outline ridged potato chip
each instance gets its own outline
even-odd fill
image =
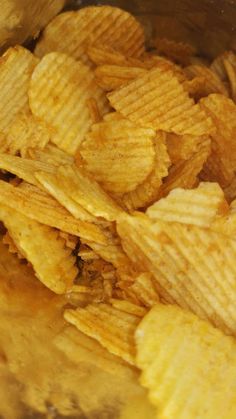
[[[206,142],[210,140],[205,136],[182,135],[182,136],[171,133],[166,134],[166,142],[168,151],[172,164],[179,163],[180,160],[187,160],[192,157],[194,153],[198,151],[199,147]]]
[[[160,298],[156,289],[154,281],[152,276],[149,272],[145,272],[138,275],[135,279],[132,285],[124,288],[124,293],[129,299],[133,300],[137,303],[141,304],[148,308],[149,308],[156,304],[160,302]]]
[[[75,310],[66,310],[64,316],[67,321],[77,327],[81,331],[91,337],[99,341],[101,345],[105,347],[111,353],[120,357],[132,365],[134,364],[135,349],[134,342],[134,332],[141,318],[135,315],[126,313],[107,304],[91,304],[84,308],[78,308]]]
[[[191,45],[183,42],[179,42],[165,38],[155,38],[152,42],[152,46],[155,48],[158,53],[167,57],[172,60],[184,65],[188,64],[190,60],[190,57],[196,53],[196,49]]]
[[[226,60],[231,63],[235,68],[236,66],[236,56],[234,52],[232,51],[225,51],[225,52],[216,57],[211,64],[210,68],[219,76],[222,81],[227,81],[227,72],[224,64],[224,60]]]
[[[16,115],[9,128],[5,141],[5,148],[1,147],[1,150],[14,155],[19,154],[23,157],[26,157],[29,148],[36,147],[42,149],[46,146],[50,139],[51,133],[50,128],[40,120],[32,115],[28,109],[27,111],[23,111]]]
[[[131,80],[132,80],[143,74],[147,71],[143,68],[127,66],[109,65],[101,65],[96,68],[95,73],[96,79],[96,83],[103,89],[107,91],[111,91],[117,89]]]
[[[189,96],[193,98],[197,101],[202,97],[205,96],[205,78],[200,76],[197,76],[193,78],[194,79],[184,81],[183,83],[183,87],[185,91],[189,94]]]
[[[20,46],[14,46],[16,47],[9,48],[2,56],[0,60],[0,104],[1,102],[0,111],[0,131],[5,134],[7,134],[16,115],[21,111],[29,109],[28,100],[28,89],[31,75],[38,61],[30,51]]]
[[[123,216],[118,223],[118,233],[121,237],[124,250],[138,269],[148,271],[152,273],[156,281],[158,293],[167,302],[175,303],[197,314],[200,318],[209,320],[212,324],[222,329],[225,333],[236,335],[236,312],[235,308],[236,288],[236,273],[234,263],[236,252],[236,245],[235,236],[213,231],[209,228],[203,228],[199,226],[159,220],[152,220],[141,213],[134,216]]]
[[[57,166],[73,164],[74,160],[73,157],[57,147],[57,146],[49,142],[45,147],[44,149],[34,148],[30,148],[27,152],[27,157],[33,160],[39,161],[43,163],[49,164],[55,166]]]
[[[35,50],[35,54],[40,57],[52,51],[58,51],[66,53],[76,59],[80,59],[87,64],[89,61],[86,51],[89,46],[98,43],[102,45],[110,46],[121,52],[131,57],[139,57],[144,51],[144,31],[141,25],[135,18],[127,12],[118,8],[109,6],[91,6],[75,11],[71,11],[60,14],[53,19],[45,29],[41,38],[37,44]]]
[[[99,44],[101,43],[96,43],[96,44],[89,46],[86,52],[87,52],[89,58],[92,62],[98,66],[108,65],[127,66],[136,66],[137,64],[138,68],[142,62],[140,59],[135,58],[128,56],[125,55],[119,51],[116,50],[110,46],[104,45]]]
[[[108,98],[112,106],[125,117],[142,126],[149,127],[179,134],[203,135],[211,133],[213,129],[213,125],[211,120],[199,106],[190,98],[177,78],[171,70],[165,71],[155,68],[146,72],[146,73],[113,92],[108,94]]]
[[[212,93],[220,93],[226,96],[229,96],[229,93],[225,85],[217,75],[209,68],[205,66],[199,65],[193,65],[186,67],[184,70],[189,79],[194,79],[194,77],[203,77],[205,81],[204,86],[204,95],[206,96]]]
[[[200,100],[200,105],[212,119],[216,128],[216,132],[211,134],[212,144],[212,151],[204,167],[204,174],[203,179],[206,179],[210,181],[217,181],[223,187],[229,186],[235,174],[236,156],[236,145],[235,141],[236,129],[236,105],[231,99],[219,94],[213,94]]]
[[[32,113],[43,120],[48,124],[52,126],[54,133],[51,137],[51,141],[64,151],[69,154],[73,155],[84,138],[92,123],[88,107],[86,106],[87,100],[92,97],[96,99],[101,114],[105,113],[109,108],[104,92],[95,84],[93,72],[85,65],[62,53],[52,52],[44,56],[33,72],[30,83],[29,94],[29,102]]]
[[[65,241],[59,237],[58,232],[52,228],[39,223],[36,221],[28,218],[11,208],[1,204],[0,207],[0,217],[17,247],[25,258],[31,263],[35,271],[36,276],[42,283],[53,291],[58,294],[62,294],[71,288],[72,284],[78,273],[75,263],[75,257],[71,255],[71,249],[65,248]]]
[[[168,169],[170,165],[170,159],[167,151],[166,142],[166,138],[165,133],[159,131],[153,141],[155,153],[155,164],[154,168],[145,181],[135,189],[135,190],[125,194],[122,197],[122,201],[129,210],[133,210],[139,208],[145,208],[156,200],[159,193],[159,189],[162,183],[163,178],[168,175]]]
[[[153,144],[153,140],[155,136],[155,131],[151,129],[138,127],[126,119],[122,119],[118,121],[104,122],[93,125],[91,132],[88,133],[79,150],[85,168],[108,192],[115,193],[125,193],[134,190],[138,185],[142,184],[154,168],[154,163],[155,153]],[[127,167],[129,169],[127,174]]]
[[[43,194],[41,190],[37,188],[31,191],[25,190],[20,187],[15,187],[12,185],[3,181],[0,181],[0,200],[1,204],[6,204],[13,209],[17,208],[17,209],[22,215],[46,225],[57,228],[70,234],[78,236],[87,240],[95,241],[97,243],[106,243],[104,235],[98,227],[91,223],[80,220],[75,218],[55,200],[50,196]]]
[[[115,308],[119,310],[129,314],[133,314],[141,318],[147,313],[147,309],[131,302],[126,300],[111,298],[109,301],[110,304]]]
[[[92,98],[91,98],[87,100],[86,104],[89,110],[90,116],[93,123],[97,123],[101,121],[102,119],[101,113],[100,113],[96,99]]]
[[[236,347],[234,339],[226,336],[207,322],[200,320],[194,315],[175,306],[157,305],[145,316],[136,330],[135,337],[137,348],[137,355],[136,360],[138,367],[142,370],[140,381],[142,385],[148,388],[150,400],[157,408],[157,417],[161,419],[199,418],[204,419],[224,418],[233,419],[236,415],[235,397],[236,367]]]
[[[230,86],[230,95],[234,102],[236,101],[236,61],[233,66],[229,59],[225,58],[223,61],[226,73],[227,73],[228,78]]]

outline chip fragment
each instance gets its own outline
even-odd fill
[[[181,84],[171,70],[165,71],[155,68],[146,72],[146,73],[113,92],[108,94],[108,98],[112,106],[123,115],[135,123],[143,126],[183,135],[183,134],[200,135],[209,134],[213,129],[212,121],[205,113],[188,95]]]
[[[131,57],[139,57],[144,51],[144,32],[142,26],[135,18],[127,12],[118,8],[109,6],[91,6],[75,11],[71,11],[63,13],[57,16],[48,24],[35,48],[35,54],[40,57],[52,51],[58,51],[66,53],[76,59],[81,59],[85,64],[89,63],[89,59],[86,52],[88,47],[96,43],[109,46]]]
[[[84,138],[90,127],[92,122],[88,107],[86,106],[87,100],[93,97],[97,103],[101,114],[105,113],[109,108],[104,92],[95,84],[93,72],[85,65],[62,53],[53,52],[44,56],[33,72],[30,83],[29,94],[29,101],[31,110],[35,116],[39,117],[52,127],[54,132],[51,137],[51,141],[64,151],[69,154],[73,155]]]
[[[134,342],[134,332],[141,318],[133,314],[126,313],[107,304],[94,304],[89,305],[85,308],[78,308],[75,310],[66,310],[64,316],[67,321],[77,327],[80,331],[97,340],[110,352],[120,357],[132,365],[134,364],[135,349]]]
[[[79,150],[84,166],[93,176],[108,192],[115,193],[125,193],[135,189],[139,185],[144,182],[147,177],[152,171],[154,167],[154,160],[155,154],[153,144],[153,140],[155,136],[155,131],[151,129],[138,127],[126,119],[120,119],[119,121],[103,122],[93,125],[91,132],[86,137]],[[127,167],[129,170],[127,174]]]
[[[236,414],[235,400],[236,364],[236,350],[235,341],[230,337],[225,336],[221,331],[214,328],[207,322],[200,320],[194,315],[175,306],[156,305],[144,318],[139,325],[135,334],[137,349],[136,363],[142,371],[140,380],[142,385],[148,388],[150,400],[158,409],[157,417],[168,419],[192,418],[211,419],[222,417],[233,419]]]
[[[172,60],[184,65],[188,64],[190,60],[190,57],[196,53],[196,49],[191,45],[183,42],[179,42],[165,38],[155,38],[152,42],[152,46],[155,47],[156,51],[160,54],[165,56]]]
[[[187,75],[189,79],[194,79],[194,77],[200,77],[204,78],[205,81],[204,86],[204,95],[206,96],[212,93],[221,93],[222,95],[229,96],[229,93],[225,85],[217,75],[209,68],[205,66],[199,65],[193,65],[186,67],[184,70]]]
[[[111,91],[116,89],[128,83],[129,81],[134,79],[143,74],[145,74],[146,70],[144,68],[127,66],[107,65],[103,65],[97,67],[95,71],[96,83],[103,89],[107,91]]]
[[[180,136],[173,133],[169,133],[166,137],[166,142],[168,151],[172,164],[175,164],[182,160],[187,160],[192,157],[194,153],[198,152],[198,150],[202,144],[210,142],[207,136],[202,136],[184,135]]]

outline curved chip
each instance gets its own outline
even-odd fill
[[[158,38],[160,37],[156,38],[152,41],[152,46],[156,49],[158,53],[167,57],[172,60],[184,65],[188,64],[190,60],[190,57],[196,53],[196,49],[191,45],[183,42],[177,42],[177,41],[165,38]]]
[[[115,7],[107,6],[91,6],[75,11],[71,11],[63,13],[55,17],[48,25],[45,29],[41,38],[37,44],[35,50],[35,54],[40,57],[52,51],[58,51],[66,53],[76,59],[81,59],[86,65],[89,61],[86,51],[89,46],[98,43],[102,45],[110,46],[123,53],[131,57],[139,57],[144,51],[144,31],[140,23],[132,15],[125,11]]]
[[[185,134],[200,135],[212,133],[213,125],[211,120],[199,106],[190,98],[177,78],[171,70],[165,71],[159,68],[155,68],[146,72],[146,73],[113,92],[108,94],[108,98],[112,106],[125,117],[142,126],[149,127],[179,134]]]
[[[144,318],[139,325],[135,334],[137,349],[136,363],[142,371],[140,381],[142,385],[148,388],[151,402],[157,407],[158,413],[156,417],[168,419],[193,418],[210,419],[223,417],[233,419],[236,415],[235,397],[236,365],[236,346],[234,340],[213,327],[207,322],[200,320],[194,315],[175,306],[156,305]]]
[[[209,139],[205,136],[182,135],[182,136],[172,133],[168,133],[166,137],[167,148],[172,163],[174,164],[179,163],[180,160],[187,160],[192,157],[194,153],[198,151],[199,147],[206,142],[209,142]]]
[[[33,114],[52,126],[55,132],[51,137],[51,141],[64,151],[72,155],[74,154],[93,122],[90,116],[89,110],[86,104],[88,99],[95,98],[102,116],[109,109],[106,98],[103,91],[95,84],[93,72],[85,65],[64,54],[56,52],[52,52],[44,57],[36,67],[32,75],[29,91],[29,97],[30,107]]]
[[[119,193],[125,193],[133,190],[144,181],[154,168],[154,163],[155,153],[153,145],[153,141],[155,134],[155,130],[137,127],[128,120],[122,119],[118,121],[104,122],[92,126],[92,131],[86,137],[79,149],[80,154],[85,167],[93,176],[108,192]]]
[[[205,81],[204,86],[204,95],[206,96],[212,93],[220,93],[226,96],[229,96],[229,93],[225,85],[218,76],[218,75],[214,73],[211,69],[205,66],[201,65],[193,65],[186,67],[184,70],[187,75],[190,79],[194,79],[194,77],[203,77]]]
[[[108,91],[114,90],[120,87],[130,81],[145,73],[147,71],[143,68],[131,66],[106,65],[102,65],[97,67],[95,71],[96,81],[99,86],[105,90]]]

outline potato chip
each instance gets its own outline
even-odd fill
[[[66,247],[76,251],[76,248],[79,242],[79,238],[76,236],[75,236],[63,231],[59,231],[59,236],[65,241]]]
[[[75,11],[71,11],[63,13],[55,17],[49,24],[44,31],[42,36],[35,49],[35,54],[40,57],[52,51],[57,51],[64,52],[76,59],[80,59],[87,64],[89,61],[86,51],[89,46],[97,43],[101,45],[111,46],[122,53],[126,54],[131,57],[139,57],[144,51],[144,32],[142,27],[135,17],[131,15],[127,12],[118,8],[109,6],[91,6]]]
[[[232,51],[226,51],[222,54],[221,54],[215,58],[211,64],[210,68],[219,76],[222,81],[227,81],[227,72],[224,64],[224,60],[226,60],[231,63],[235,68],[236,66],[236,56],[234,52]]]
[[[91,304],[84,308],[78,308],[75,310],[66,310],[64,316],[67,321],[77,327],[81,331],[87,335],[95,339],[111,353],[116,355],[133,365],[134,363],[135,350],[134,341],[134,332],[141,318],[133,314],[126,313],[107,304]]]
[[[226,72],[229,80],[230,86],[230,95],[234,102],[236,101],[236,56],[234,65],[231,63],[229,59],[225,58],[223,61],[225,69]]]
[[[72,156],[61,150],[55,145],[51,143],[48,143],[46,147],[43,150],[38,148],[30,148],[27,153],[27,157],[33,160],[39,161],[45,163],[55,166],[68,165],[73,164],[74,160]]]
[[[205,111],[212,119],[217,130],[211,135],[212,141],[212,151],[204,167],[204,171],[207,176],[207,180],[212,181],[217,181],[222,187],[226,187],[232,180],[234,176],[236,160],[236,146],[235,142],[236,128],[236,106],[233,101],[219,94],[213,94],[205,98],[201,99],[200,104]]]
[[[146,313],[148,311],[143,307],[141,307],[129,301],[112,298],[112,299],[109,300],[110,304],[115,308],[126,313],[133,314],[137,316],[142,318]]]
[[[34,174],[38,171],[42,171],[48,173],[54,173],[55,169],[52,165],[39,161],[35,161],[3,153],[0,153],[0,169],[5,170],[34,185],[39,186],[41,185],[36,178]]]
[[[154,281],[152,276],[149,272],[146,272],[139,274],[135,279],[134,283],[126,290],[129,294],[131,291],[133,295],[135,295],[139,302],[143,304],[146,307],[151,307],[159,302],[160,300],[157,290],[155,287]]]
[[[39,280],[51,290],[58,294],[63,294],[71,287],[73,282],[77,275],[78,271],[75,265],[75,258],[71,254],[71,250],[66,248],[64,240],[59,237],[58,232],[50,227],[41,224],[34,220],[28,218],[11,208],[1,204],[0,207],[0,217],[13,240],[16,244],[20,251],[32,265]]]
[[[19,154],[23,157],[26,157],[28,149],[32,147],[37,147],[40,149],[44,148],[49,141],[51,135],[50,128],[47,126],[40,120],[32,115],[28,109],[27,111],[23,111],[16,115],[9,128],[7,135],[6,134],[5,148],[3,151],[14,155]]]
[[[229,185],[224,188],[224,193],[227,200],[228,201],[230,202],[236,198],[236,177],[234,177],[232,181]]]
[[[98,243],[106,243],[104,235],[98,227],[91,223],[79,220],[71,216],[69,212],[50,196],[46,196],[37,188],[30,192],[22,190],[22,188],[12,186],[12,185],[3,181],[0,181],[0,201],[2,204],[6,204],[13,209],[17,208],[17,210],[23,215],[31,219],[66,232],[70,234],[75,235],[88,240],[92,240]]]
[[[8,49],[2,56],[0,62],[0,100],[1,104],[0,111],[1,118],[0,119],[0,131],[5,134],[7,134],[16,115],[20,112],[28,108],[28,89],[31,75],[38,61],[30,51],[20,46],[16,46]]]
[[[96,68],[95,73],[96,79],[96,83],[102,88],[107,91],[115,90],[130,81],[146,73],[146,71],[144,68],[127,66],[109,65],[101,65]]]
[[[205,113],[188,95],[181,84],[171,71],[162,71],[158,67],[146,72],[146,73],[113,92],[108,94],[108,98],[112,106],[125,117],[142,126],[149,127],[179,134],[187,134],[198,135],[209,134],[213,129],[212,121]]]
[[[176,41],[165,38],[155,38],[152,42],[152,46],[156,49],[158,53],[167,57],[171,59],[172,60],[184,65],[188,64],[191,56],[195,54],[196,52],[195,48],[191,45],[186,43],[180,42],[176,42]]]
[[[153,141],[155,152],[155,165],[153,170],[144,182],[135,189],[135,190],[130,192],[123,195],[122,200],[125,205],[129,210],[133,210],[139,208],[144,208],[146,207],[156,200],[161,183],[162,185],[162,180],[168,173],[168,169],[170,165],[170,161],[166,145],[166,138],[165,133],[159,131]]]
[[[54,133],[51,137],[51,141],[64,151],[69,154],[73,155],[84,138],[92,123],[88,107],[86,106],[87,100],[93,97],[97,103],[101,114],[105,113],[109,109],[107,101],[103,91],[95,84],[93,72],[85,65],[64,54],[56,52],[52,52],[45,56],[36,67],[32,75],[29,91],[29,96],[30,108],[34,115],[42,119],[54,129]]]
[[[207,136],[202,136],[184,135],[180,136],[173,133],[168,133],[166,136],[166,142],[169,156],[173,164],[179,163],[180,160],[187,160],[192,157],[194,153],[198,151],[199,147],[206,142],[210,142]]]
[[[13,240],[9,234],[9,232],[6,232],[2,238],[2,243],[8,247],[8,251],[13,254],[18,255],[16,256],[20,259],[25,259],[25,255],[24,257],[21,252],[17,247]]]
[[[87,100],[87,103],[86,103],[89,110],[90,116],[93,123],[97,123],[101,121],[102,118],[100,113],[96,99],[92,98],[91,98]]]
[[[196,101],[200,98],[204,96],[205,96],[205,78],[200,76],[196,76],[191,80],[187,80],[183,82],[183,86],[184,90],[188,93],[190,97],[194,98]]]
[[[222,95],[229,96],[229,93],[223,82],[221,80],[211,69],[205,66],[199,65],[193,65],[186,67],[185,70],[184,70],[188,77],[188,78],[192,79],[195,77],[203,77],[205,81],[204,86],[204,95],[206,96],[212,93],[221,93]]]
[[[89,58],[92,62],[98,66],[107,65],[130,66],[136,66],[137,64],[138,68],[141,64],[143,62],[139,59],[124,55],[124,54],[116,50],[110,46],[104,45],[100,45],[102,44],[98,43],[88,47],[87,51],[86,51]]]
[[[182,224],[175,222],[167,222],[160,220],[151,220],[142,214],[134,216],[122,216],[118,223],[118,233],[121,237],[124,250],[138,269],[150,271],[156,280],[158,293],[167,301],[174,302],[183,308],[189,309],[203,319],[207,319],[228,334],[236,334],[235,320],[236,316],[235,306],[236,286],[236,274],[234,261],[236,254],[236,243],[233,235],[229,236],[212,230],[208,228],[201,228],[194,225]]]
[[[210,154],[211,150],[211,142],[209,138],[205,137],[198,146],[197,151],[187,160],[181,160],[172,166],[167,177],[164,179],[163,183],[160,187],[157,198],[165,197],[172,189],[179,188],[190,189],[196,186],[199,183],[198,176],[202,169],[205,162]]]
[[[160,200],[155,203],[147,209],[146,213],[152,220],[161,220],[169,222],[176,222],[204,227],[210,227],[215,217],[222,215],[228,211],[228,205],[224,197],[224,193],[218,184],[214,183],[201,183],[196,189],[190,190],[185,190],[180,188],[172,190],[167,197]]]
[[[135,335],[137,346],[137,354],[136,361],[138,366],[142,371],[140,380],[142,385],[149,389],[149,396],[151,401],[158,409],[158,417],[167,419],[180,418],[193,418],[210,419],[223,417],[232,419],[236,416],[235,394],[236,364],[235,341],[230,337],[225,336],[221,331],[214,328],[207,322],[200,320],[194,315],[175,306],[156,305],[143,319],[137,329]]]
[[[124,119],[118,121],[102,122],[93,126],[91,131],[86,137],[79,150],[84,166],[102,186],[107,191],[113,193],[125,193],[133,190],[144,181],[154,168],[154,163],[155,153],[153,145],[153,140],[155,136],[155,131],[151,129],[138,127],[129,121]],[[129,168],[129,172],[127,174],[127,168]]]

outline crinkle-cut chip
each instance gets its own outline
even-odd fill
[[[226,60],[231,63],[233,67],[236,67],[236,56],[234,52],[232,51],[226,51],[222,54],[221,54],[215,58],[211,64],[210,68],[216,73],[221,80],[226,81],[227,81],[227,72],[224,64],[224,60]]]
[[[29,190],[25,190],[20,187],[15,187],[12,185],[3,181],[0,181],[0,200],[1,204],[6,204],[13,209],[17,208],[17,209],[22,215],[46,225],[57,228],[68,233],[85,239],[94,241],[97,243],[106,243],[106,239],[102,231],[98,227],[91,223],[74,218],[68,211],[49,195],[42,194],[42,191],[35,187],[33,191],[32,187],[29,194]]]
[[[172,164],[176,164],[181,160],[188,160],[194,153],[198,151],[200,144],[206,142],[204,141],[209,141],[206,136],[202,136],[184,135],[181,136],[173,133],[168,133],[166,136],[166,142],[168,151]]]
[[[236,416],[235,394],[236,370],[236,347],[234,339],[225,335],[207,322],[201,320],[196,316],[175,306],[155,305],[140,323],[135,334],[135,339],[137,346],[137,354],[136,358],[137,366],[142,370],[140,381],[143,386],[148,388],[150,401],[158,408],[158,418],[172,419],[191,418],[212,419],[221,417],[232,419]]]
[[[145,67],[142,60],[125,55],[111,47],[112,46],[103,45],[99,44],[95,44],[88,47],[87,51],[86,51],[91,61],[98,66],[106,65],[129,66],[134,66],[141,67],[141,66]]]
[[[219,94],[213,94],[200,100],[200,105],[212,119],[217,130],[211,135],[212,143],[212,151],[204,167],[204,171],[206,170],[210,175],[208,181],[217,181],[222,187],[226,187],[232,180],[234,176],[236,164],[236,144],[235,140],[236,132],[236,105],[231,99]]]
[[[23,157],[26,157],[28,149],[32,147],[37,147],[40,149],[44,148],[50,139],[51,133],[50,128],[42,121],[32,115],[29,110],[20,112],[16,115],[9,128],[8,132],[6,136],[5,149],[4,151],[14,155],[19,154]]]
[[[184,70],[189,79],[192,79],[196,77],[202,77],[205,79],[204,88],[204,95],[206,96],[212,93],[220,93],[226,96],[229,96],[229,93],[225,85],[217,75],[209,68],[205,66],[199,65],[193,65],[186,67]]]
[[[102,65],[97,67],[95,71],[96,83],[102,88],[107,91],[115,90],[130,81],[146,73],[147,70],[143,69],[145,68],[127,66],[109,65]]]
[[[143,75],[128,83],[126,85],[107,95],[112,106],[119,112],[130,120],[142,126],[149,127],[179,134],[203,135],[211,133],[214,127],[211,120],[200,107],[200,106],[193,101],[184,90],[182,85],[172,71],[164,71],[158,68],[154,68]]]
[[[34,184],[32,185],[40,186],[40,184],[34,175],[37,171],[41,171],[53,174],[55,171],[55,167],[45,162],[22,158],[17,156],[13,156],[5,153],[0,153],[0,169],[5,170],[15,175],[29,183]]]
[[[107,112],[109,108],[104,92],[96,85],[93,72],[85,65],[64,54],[56,52],[52,52],[44,56],[33,72],[30,83],[29,94],[29,102],[32,113],[46,122],[53,128],[54,132],[50,140],[67,153],[73,155],[84,138],[92,123],[88,107],[86,106],[87,100],[93,97],[97,103],[101,114]]]
[[[166,196],[172,189],[179,188],[190,189],[196,186],[198,182],[198,176],[202,169],[211,151],[211,143],[210,139],[206,137],[204,141],[199,144],[198,149],[188,160],[183,160],[178,162],[172,166],[167,177],[164,179],[163,183],[160,187],[157,198],[156,200]]]
[[[104,114],[103,120],[104,122],[117,121],[124,120],[124,117],[118,112],[110,112],[105,115]],[[94,124],[91,129],[93,132],[94,126]]]
[[[16,46],[8,49],[2,56],[0,60],[0,131],[5,134],[7,134],[16,115],[21,111],[29,108],[28,103],[28,89],[31,75],[38,61],[30,51],[20,46]]]
[[[56,166],[67,165],[71,164],[72,165],[74,161],[73,157],[57,147],[57,146],[51,143],[48,143],[44,149],[34,148],[30,148],[27,152],[27,157],[31,159]]]
[[[97,102],[95,98],[92,98],[88,99],[86,104],[89,110],[90,116],[93,123],[97,123],[101,121],[102,118],[99,110]]]
[[[57,294],[62,294],[71,288],[72,284],[78,273],[75,263],[75,257],[71,255],[71,249],[65,248],[65,241],[59,237],[59,232],[34,220],[28,218],[21,214],[17,211],[1,203],[0,208],[0,217],[17,247],[25,257],[32,265],[38,279],[46,286]]]
[[[176,42],[176,41],[165,38],[155,38],[152,42],[152,46],[156,49],[158,53],[167,57],[172,60],[184,65],[188,64],[191,56],[196,54],[196,50],[192,45],[182,42]]]
[[[166,139],[165,132],[158,132],[156,137],[153,141],[155,152],[155,165],[153,170],[144,182],[135,189],[135,190],[125,194],[122,196],[122,200],[125,205],[129,210],[133,210],[139,208],[145,208],[156,200],[159,193],[158,192],[163,178],[168,175],[168,169],[170,165],[170,159],[167,150],[166,143]]]
[[[13,254],[18,255],[16,256],[20,259],[25,259],[25,257],[17,247],[11,236],[10,237],[9,232],[6,232],[2,238],[2,243],[8,247],[8,251]]]
[[[47,26],[44,31],[41,38],[37,44],[35,50],[35,54],[40,57],[52,51],[58,51],[66,53],[71,56],[84,62],[89,64],[89,59],[86,51],[89,46],[96,44],[110,46],[122,53],[131,57],[139,57],[144,51],[144,31],[140,23],[132,15],[125,11],[115,7],[107,6],[91,6],[75,11],[71,11],[63,13],[54,18]]]
[[[75,307],[84,307],[92,303],[105,302],[110,299],[104,296],[104,291],[102,286],[96,286],[78,285],[74,285],[69,293],[67,293],[66,297],[69,303]]]
[[[157,220],[153,221],[142,213],[135,216],[122,215],[118,223],[118,233],[121,237],[123,248],[137,268],[151,272],[156,281],[158,292],[167,302],[169,298],[183,308],[189,309],[203,319],[207,319],[214,325],[222,329],[225,333],[236,335],[236,312],[235,308],[236,288],[236,271],[235,267],[236,247],[235,235],[228,236],[207,228],[201,228],[197,226]]]
[[[171,222],[175,222],[203,227],[210,227],[215,218],[224,214],[228,211],[228,205],[225,199],[223,191],[217,183],[203,183],[202,181],[196,189],[187,190],[179,188],[172,190],[166,198],[162,198],[147,209],[146,213],[151,219]]]
[[[82,332],[95,339],[111,353],[120,357],[134,366],[135,349],[134,340],[134,333],[141,318],[133,314],[126,313],[107,304],[91,304],[84,308],[78,308],[75,310],[66,310],[64,316],[67,321],[77,327]]]
[[[123,311],[127,313],[133,314],[137,316],[142,318],[146,313],[147,312],[146,308],[142,307],[131,302],[130,301],[112,298],[112,299],[109,300],[110,304],[115,308],[121,311]]]
[[[205,96],[205,78],[200,76],[196,76],[191,80],[187,80],[183,82],[183,86],[184,90],[188,93],[190,97],[192,97],[196,100],[197,100],[202,97]]]
[[[225,58],[223,61],[225,69],[226,72],[228,77],[230,88],[230,95],[232,99],[236,102],[236,63],[235,61],[234,66],[228,58]],[[236,60],[236,57],[235,58]]]
[[[102,217],[108,221],[114,221],[123,211],[115,202],[102,188],[83,168],[72,166],[62,166],[57,169],[57,178],[60,179],[61,187],[68,196],[77,203],[81,205],[84,209],[96,217]]]
[[[144,181],[154,168],[155,151],[153,144],[153,140],[156,134],[153,129],[138,127],[129,121],[124,119],[118,121],[102,122],[93,126],[92,131],[88,133],[79,150],[85,168],[102,186],[107,191],[113,193],[125,193],[133,190]]]
[[[160,300],[157,290],[155,286],[153,277],[152,276],[149,272],[146,272],[139,274],[135,279],[134,283],[127,289],[127,293],[131,293],[136,296],[137,300],[146,307],[151,307],[159,302]]]

